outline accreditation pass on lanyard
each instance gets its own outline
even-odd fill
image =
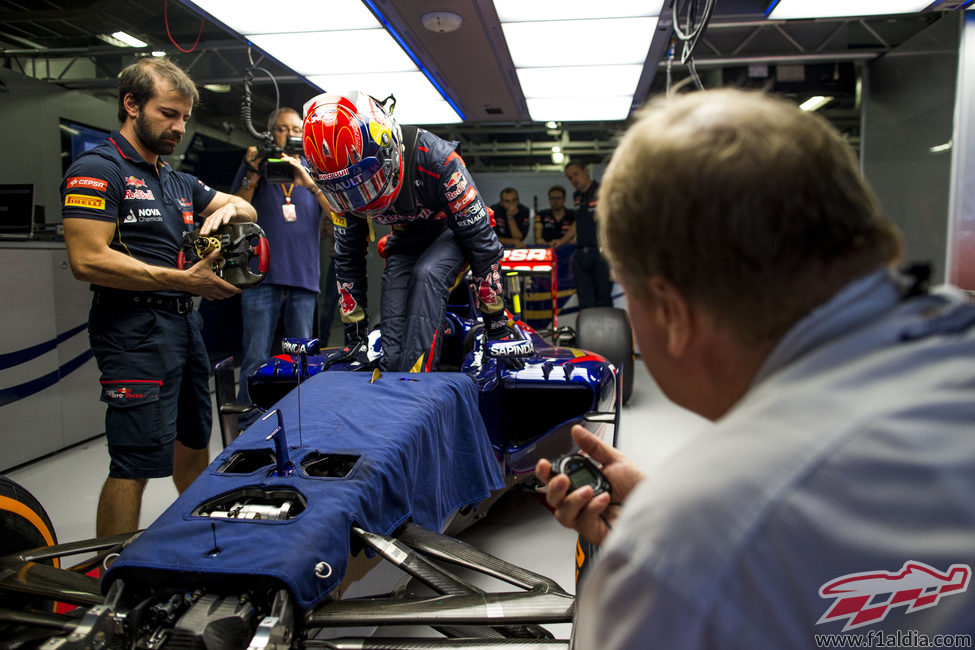
[[[291,203],[290,197],[294,187],[293,183],[286,188],[282,184],[282,189],[285,196],[285,202],[282,206],[283,215],[286,222],[296,222],[297,218],[295,205]]]

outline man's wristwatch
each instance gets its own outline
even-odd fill
[[[241,188],[245,190],[252,189],[256,184],[251,181],[249,177],[245,174],[242,180],[241,184]]]

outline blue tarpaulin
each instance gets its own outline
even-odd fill
[[[291,458],[300,469],[288,477],[269,477],[273,463],[246,474],[219,472],[234,453],[246,450],[273,450],[273,443],[264,439],[278,424],[274,417],[256,422],[219,456],[167,511],[127,548],[109,569],[102,586],[106,591],[114,580],[125,577],[126,583],[175,586],[204,586],[225,581],[265,580],[286,587],[304,609],[320,602],[344,577],[350,552],[350,527],[353,523],[369,531],[390,534],[406,520],[439,531],[450,514],[465,505],[477,503],[503,485],[503,477],[478,410],[478,389],[471,378],[461,373],[385,373],[372,384],[368,373],[328,372],[311,377],[300,386],[300,436],[299,431],[298,391],[292,391],[275,406],[281,410]],[[297,517],[282,521],[218,519],[192,515],[197,508],[215,498],[250,488],[294,490],[303,496],[307,506]],[[299,467],[312,454],[338,454],[360,457],[346,477],[309,477]],[[321,562],[327,563],[331,575],[317,578],[314,567]]]

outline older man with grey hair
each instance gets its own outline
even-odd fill
[[[578,648],[813,648],[845,632],[912,647],[948,633],[952,643],[973,639],[975,594],[968,593],[975,548],[975,307],[953,288],[928,289],[921,280],[893,269],[901,250],[900,237],[882,212],[847,143],[820,117],[764,95],[721,89],[652,103],[628,129],[604,176],[599,207],[600,241],[627,298],[630,317],[644,363],[668,398],[715,423],[649,476],[622,454],[577,426],[572,434],[580,448],[600,464],[614,491],[595,496],[588,486],[569,492],[569,481],[543,460],[536,469],[558,520],[602,547],[595,564],[581,584],[575,638]]]

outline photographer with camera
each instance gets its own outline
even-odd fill
[[[257,212],[259,224],[265,231],[272,254],[265,282],[241,295],[243,347],[238,395],[239,404],[250,404],[246,377],[270,355],[278,320],[283,316],[283,336],[311,338],[319,287],[319,233],[322,209],[329,207],[324,196],[305,170],[300,159],[302,122],[300,115],[292,108],[282,107],[271,114],[267,125],[273,142],[249,147],[232,185],[233,192],[253,205]],[[250,423],[246,418],[242,418],[241,427]]]

